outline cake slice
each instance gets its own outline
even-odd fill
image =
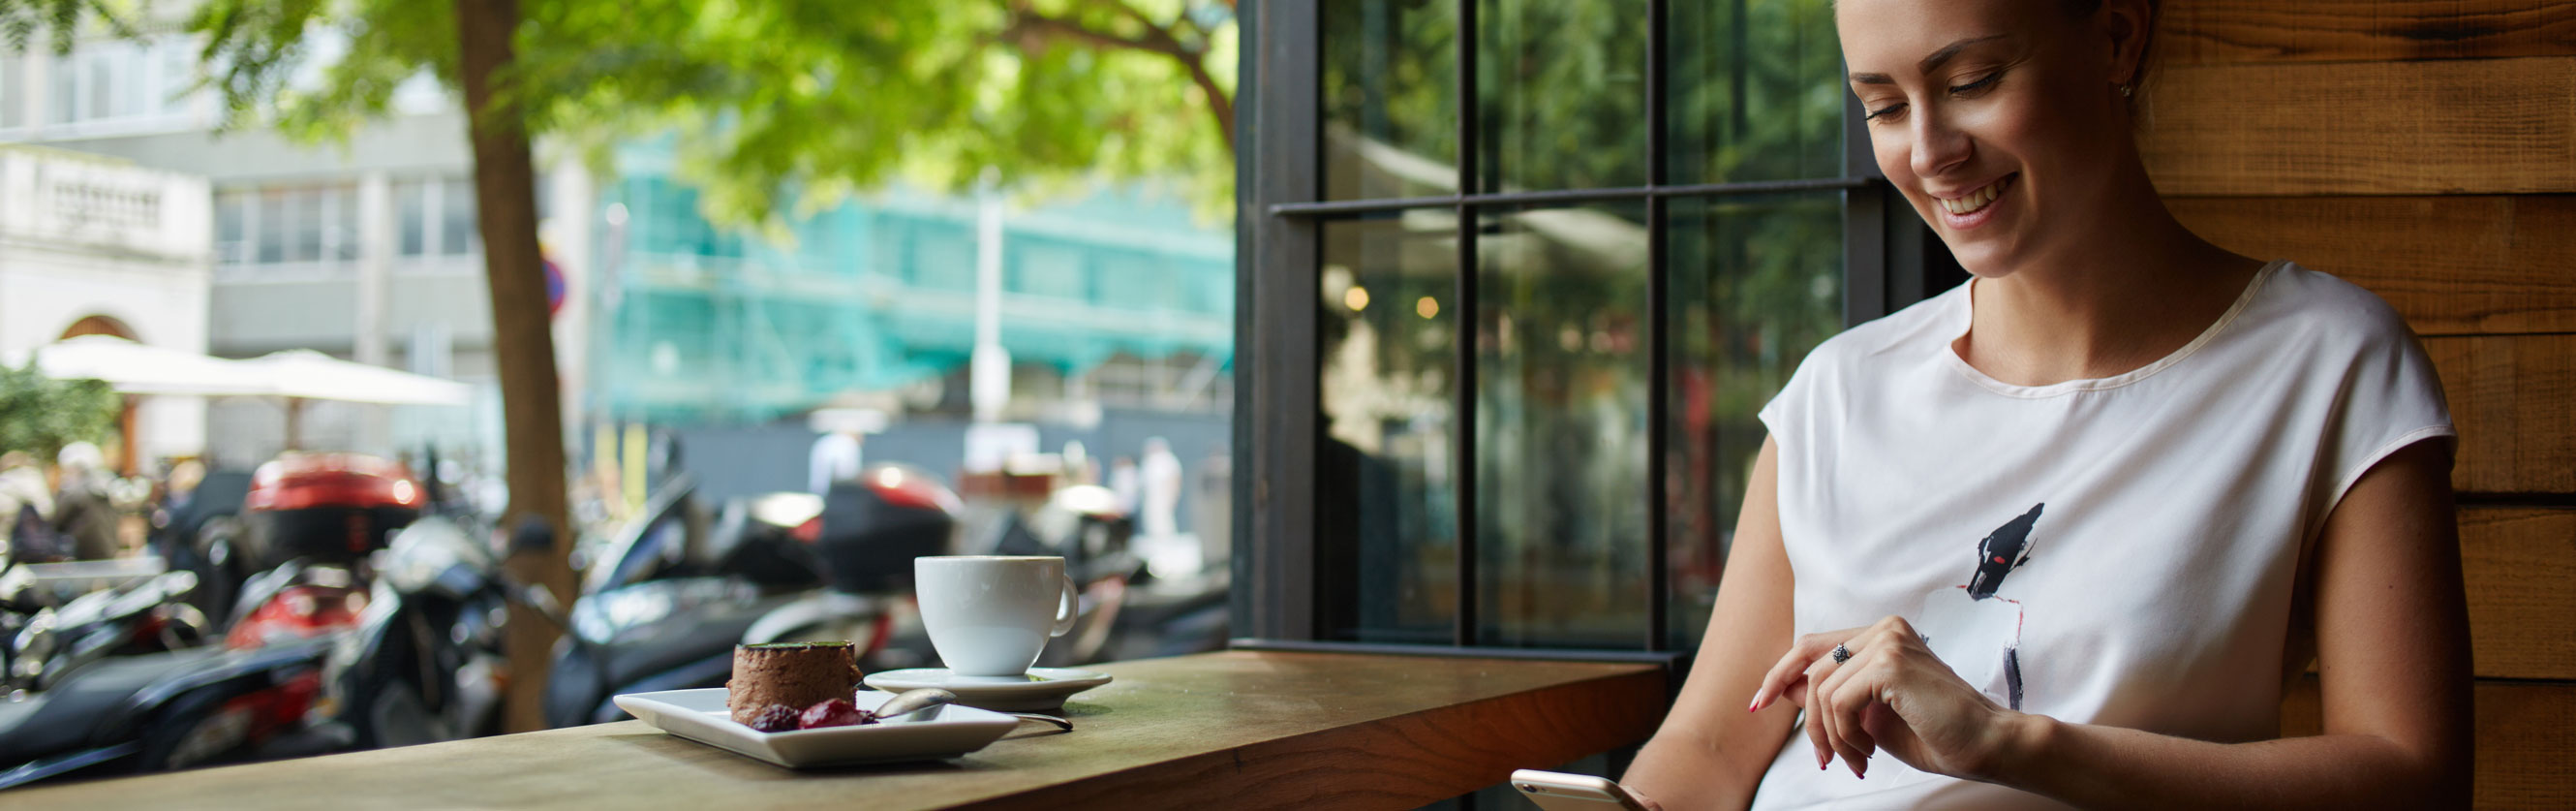
[[[830,699],[852,699],[860,677],[852,644],[846,641],[738,645],[735,652],[727,704],[733,720],[748,725],[768,706],[781,705],[800,710]]]

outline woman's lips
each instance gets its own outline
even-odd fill
[[[1940,210],[1941,218],[1950,229],[1960,230],[1978,227],[1993,217],[1998,203],[2004,199],[2002,195],[2017,181],[2018,173],[2010,174],[1965,195],[1954,198],[1934,198],[1935,206]]]

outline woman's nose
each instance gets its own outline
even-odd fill
[[[1912,118],[1914,147],[1911,156],[1911,168],[1918,177],[1933,177],[1967,161],[1974,154],[1971,140],[1964,131],[1952,125],[1944,114],[1927,106]]]

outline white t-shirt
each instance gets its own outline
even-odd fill
[[[2033,386],[2006,385],[1968,366],[1951,346],[1969,327],[1973,283],[1841,334],[1817,348],[1760,416],[1777,440],[1780,526],[1795,579],[1794,630],[1802,634],[1871,624],[1890,614],[1908,618],[1952,668],[2000,702],[2067,722],[2114,725],[2203,740],[2242,741],[2276,737],[2293,583],[2307,547],[2342,494],[2376,461],[2418,440],[2455,436],[2434,369],[2398,315],[2376,296],[2341,280],[2277,260],[2258,272],[2232,307],[2191,343],[2149,366],[2115,377]],[[1859,780],[1841,764],[1819,771],[1803,733],[1788,740],[1757,791],[1754,808],[2055,806],[2036,795],[1918,772],[1882,753]]]

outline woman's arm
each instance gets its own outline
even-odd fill
[[[1761,700],[1784,696],[1811,707],[1823,746],[1859,770],[1881,748],[1918,768],[2017,787],[2086,807],[2457,807],[2467,805],[2471,760],[2469,656],[2447,448],[2429,440],[2403,449],[2372,468],[2345,496],[2324,527],[2314,561],[2316,622],[2325,727],[2321,736],[2235,744],[2210,743],[2112,727],[2066,723],[1996,708],[1923,649],[1901,619],[1850,632],[1853,657],[1839,667],[1817,658],[1834,643],[1826,639],[1801,640],[1756,696]]]
[[[1623,777],[1622,784],[1668,809],[1741,808],[1748,804],[1764,772],[1785,739],[1797,712],[1791,707],[1749,714],[1735,703],[1757,686],[1767,666],[1787,649],[1791,633],[1793,581],[1780,533],[1776,496],[1777,475],[1776,444],[1767,438],[1756,458],[1712,614],[1694,664],[1673,709]]]

